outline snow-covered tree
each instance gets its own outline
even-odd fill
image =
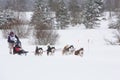
[[[55,44],[56,40],[57,40],[58,34],[56,32],[52,31],[52,25],[50,25],[51,21],[51,17],[50,10],[46,1],[44,0],[37,0],[35,3],[34,13],[33,14],[32,18],[31,23],[34,27],[34,31],[33,35],[35,36],[35,43],[38,44],[46,45],[47,43],[54,44]]]
[[[51,28],[50,23],[51,25],[51,13],[47,3],[45,0],[39,0],[35,1],[35,3],[34,12],[32,17],[31,24],[35,26],[34,27],[38,29],[38,28],[42,30],[43,29],[50,29]],[[46,27],[41,25],[46,24]],[[47,25],[48,25],[48,26],[47,27]]]
[[[25,11],[27,6],[26,7],[27,1],[25,0],[7,0],[6,2],[5,9],[11,9],[15,11]]]
[[[56,5],[54,0],[48,0],[48,5],[49,7],[52,11],[56,11],[55,10]]]
[[[65,29],[69,23],[70,22],[69,19],[70,21],[69,17],[70,19],[69,15],[68,10],[63,0],[58,0],[58,8],[56,12],[56,13],[57,27],[60,29]]]
[[[74,25],[82,23],[82,14],[81,16],[82,12],[82,9],[80,9],[80,5],[78,4],[77,0],[70,0],[69,3],[69,7],[68,5],[69,9],[71,18],[70,20],[72,25],[73,24]]]
[[[5,27],[4,28],[9,26],[9,24],[14,24],[15,20],[15,16],[14,11],[10,10],[11,9],[1,10],[0,8],[0,26],[1,28]],[[4,26],[4,25],[5,25],[6,26]]]
[[[44,0],[36,0],[35,3],[33,16],[32,17],[31,24],[35,26],[35,28],[39,28],[42,22],[43,23],[45,19],[44,11],[45,9],[44,3]]]
[[[116,16],[116,21],[112,22],[109,24],[109,28],[116,29],[120,30],[120,9],[119,9],[115,12],[117,17]]]
[[[103,1],[101,0],[87,0],[84,11],[84,23],[87,29],[88,28],[93,28],[97,26],[98,24],[97,20],[98,22],[99,20],[99,16],[100,18],[102,11],[103,13]]]
[[[117,17],[118,19],[116,23],[115,28],[119,30],[120,32],[120,9],[117,16],[119,17]]]
[[[117,18],[116,21],[113,22],[109,24],[109,28],[112,29],[116,30],[114,34],[114,39],[115,37],[116,41],[111,41],[107,40],[110,44],[114,45],[118,44],[117,45],[119,44],[120,46],[120,9],[118,9],[116,13]]]

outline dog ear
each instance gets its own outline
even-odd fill
[[[38,50],[38,46],[36,46],[35,52],[37,53]]]
[[[84,50],[84,48],[81,48],[81,50]]]

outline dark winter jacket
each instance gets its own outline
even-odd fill
[[[8,42],[11,43],[15,43],[15,41],[10,39],[12,38],[11,37],[13,36],[9,35],[8,38]],[[18,43],[19,39],[15,34],[15,39],[16,37]]]

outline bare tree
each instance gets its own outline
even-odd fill
[[[34,33],[35,39],[34,37],[35,43],[36,44],[43,45],[47,45],[49,43],[53,45],[56,43],[59,36],[55,31],[49,30],[35,30]]]

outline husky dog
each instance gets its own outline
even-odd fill
[[[67,45],[63,48],[62,53],[63,55],[68,53],[71,54],[73,53],[75,49],[73,45]]]
[[[36,46],[35,53],[35,55],[39,55],[38,56],[43,54],[43,49],[42,48],[38,48],[38,46]]]
[[[81,49],[76,50],[74,54],[77,55],[81,55],[79,56],[83,57],[83,53],[84,49],[83,48],[79,48]]]
[[[48,55],[53,55],[54,52],[55,54],[55,47],[51,47],[49,44],[47,47],[47,55],[50,56]]]

